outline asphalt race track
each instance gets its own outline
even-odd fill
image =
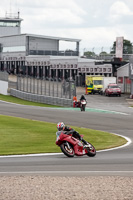
[[[0,157],[0,175],[6,174],[10,175],[15,174],[38,174],[67,176],[68,175],[74,176],[76,175],[80,176],[93,175],[114,175],[133,176],[133,143],[130,143],[129,145],[122,148],[114,149],[115,150],[97,152],[96,157],[90,158],[86,156],[80,157],[68,158],[63,154],[40,155],[16,156],[6,156]],[[106,131],[113,133],[119,134],[128,137],[133,142],[133,108],[129,108],[128,104],[126,101],[125,96],[119,97],[111,97],[111,98],[98,95],[92,96],[91,95],[86,97],[88,102],[86,112],[82,112],[78,109],[75,108],[69,109],[43,108],[39,107],[18,105],[7,103],[0,101],[0,114],[25,118],[56,123],[59,121],[62,121],[66,124],[70,126],[72,125],[77,126]]]

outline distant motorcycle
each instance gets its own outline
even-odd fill
[[[87,102],[86,100],[81,100],[80,103],[80,107],[81,111],[85,111],[86,106]]]
[[[61,150],[66,156],[70,157],[74,157],[74,155],[79,156],[81,156],[86,155],[90,157],[94,157],[96,155],[96,151],[94,146],[91,143],[87,142],[87,144],[83,144],[83,142],[78,139],[76,139],[76,138],[71,135],[73,134],[65,134],[61,132],[61,134],[57,137],[56,141],[56,145],[58,145],[61,149]],[[81,136],[83,137],[82,134]]]

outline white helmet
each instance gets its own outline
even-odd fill
[[[64,130],[65,126],[66,125],[62,122],[60,122],[57,124],[57,128],[59,131]]]

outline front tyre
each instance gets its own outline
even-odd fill
[[[66,156],[70,157],[74,157],[74,150],[71,144],[67,142],[65,142],[60,145],[61,150]]]
[[[90,143],[88,143],[89,147],[86,148],[87,152],[87,155],[90,157],[94,157],[96,154],[96,150],[94,146]]]
[[[83,111],[85,111],[85,105],[83,103]]]

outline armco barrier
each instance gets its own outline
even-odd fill
[[[71,107],[73,106],[73,103],[72,99],[68,99],[56,97],[41,95],[34,94],[30,93],[28,93],[14,89],[11,89],[10,91],[10,95],[15,97],[19,97],[18,98],[26,100],[40,103],[44,103],[54,105],[64,106]]]

